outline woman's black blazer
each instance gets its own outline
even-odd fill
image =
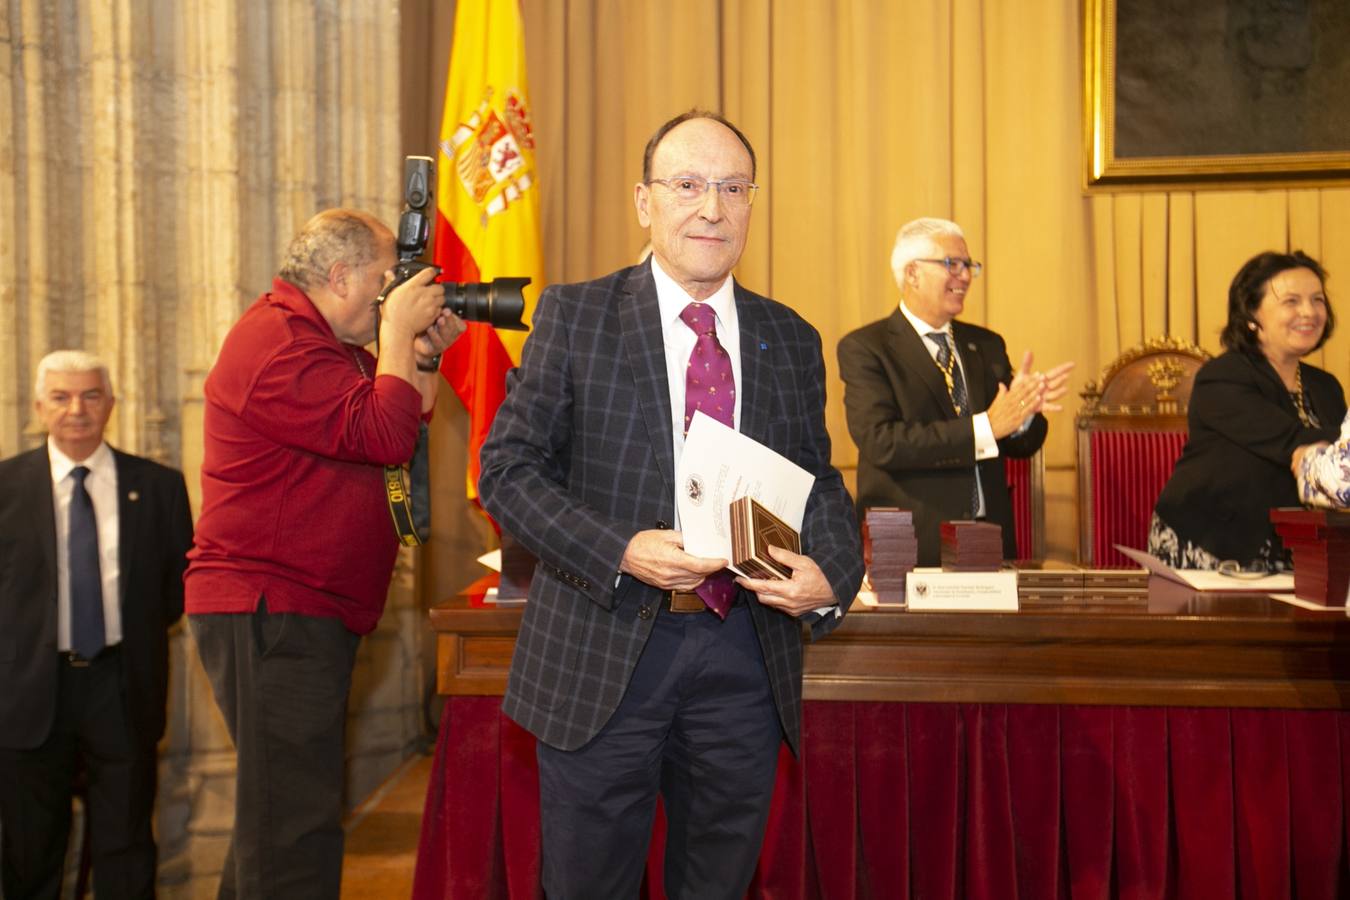
[[[1300,423],[1294,403],[1276,371],[1263,356],[1230,350],[1206,363],[1197,373],[1190,400],[1188,441],[1156,505],[1156,514],[1182,538],[1200,546],[1221,559],[1233,559],[1243,563],[1256,559],[1265,540],[1275,534],[1267,514],[1272,507],[1299,506],[1296,484],[1290,469],[1292,450],[1301,445],[1336,438],[1338,426],[1347,411],[1344,393],[1337,379],[1327,371],[1300,363],[1301,377],[1308,406],[1322,427],[1309,428]]]

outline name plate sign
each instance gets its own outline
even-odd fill
[[[987,611],[1014,612],[1018,610],[1017,573],[1011,569],[992,572],[971,572],[949,571],[932,568],[916,568],[910,572],[906,580],[907,608],[912,611]]]

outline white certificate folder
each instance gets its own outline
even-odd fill
[[[679,519],[686,552],[699,556],[732,560],[733,549],[729,510],[731,502],[747,495],[800,533],[807,501],[815,480],[811,473],[769,448],[701,413],[695,413],[676,470]],[[739,574],[749,575],[733,566],[728,567]]]

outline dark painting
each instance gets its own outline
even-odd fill
[[[1118,161],[1134,158],[1337,152],[1350,151],[1350,0],[1116,0],[1114,156]]]

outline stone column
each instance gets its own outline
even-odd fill
[[[0,319],[13,352],[0,354],[0,455],[9,456],[41,440],[31,409],[33,367],[43,354],[59,347],[85,347],[109,358],[119,402],[108,436],[118,447],[181,466],[198,509],[204,381],[224,336],[249,301],[269,286],[285,241],[318,209],[339,204],[366,208],[393,224],[401,204],[399,5],[319,0],[4,0],[0,17],[0,216]],[[185,627],[172,634],[170,706],[160,786],[161,897],[213,895],[232,818],[235,757]],[[388,615],[361,650],[351,708],[349,803],[356,804],[422,741],[421,618],[416,601],[417,555],[404,551],[391,591]]]
[[[182,458],[195,510],[200,508],[199,476],[202,452],[202,384],[227,330],[245,305],[240,280],[243,229],[240,222],[241,186],[240,75],[240,40],[265,39],[265,29],[251,31],[252,12],[265,24],[267,11],[248,9],[248,0],[202,0],[182,4],[173,17],[178,48],[173,58],[172,76],[178,97],[176,185],[165,185],[165,196],[179,202],[177,255],[178,308],[189,338],[181,348],[184,373],[180,414],[183,425]],[[173,643],[170,731],[164,762],[160,801],[161,883],[167,896],[209,896],[219,877],[233,820],[234,752],[186,628],[181,626]]]
[[[50,275],[48,245],[48,181],[51,139],[47,128],[47,95],[55,78],[50,57],[56,52],[42,42],[44,5],[40,0],[20,0],[16,18],[11,4],[10,17],[18,23],[12,40],[18,45],[19,79],[11,84],[15,115],[14,152],[10,158],[13,167],[15,215],[4,218],[13,223],[16,254],[15,288],[17,293],[18,320],[15,337],[19,398],[31,398],[33,369],[40,357],[53,347],[49,316]],[[21,430],[8,434],[4,451],[7,455],[34,445],[39,437],[31,403],[19,403]]]

